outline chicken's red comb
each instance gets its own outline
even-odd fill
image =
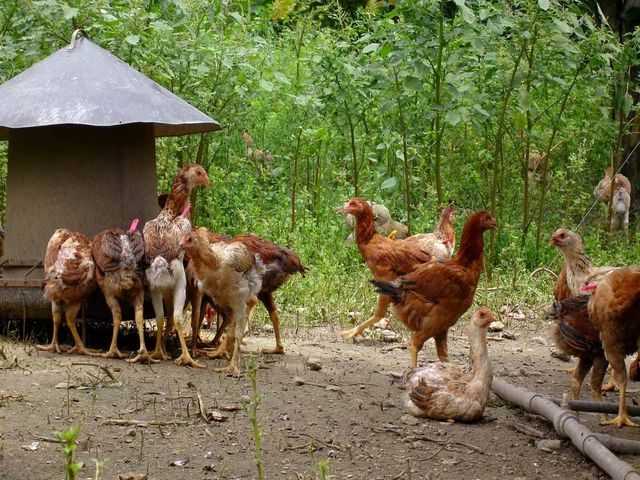
[[[139,219],[135,218],[136,219],[133,219],[129,228],[129,231],[132,232],[136,230],[139,222]]]
[[[184,207],[182,213],[182,215],[186,217],[189,215],[190,209],[190,204],[191,203],[187,202]]]
[[[597,287],[597,284],[593,283],[595,284],[587,284],[580,287],[580,292],[582,293],[586,293],[595,291]]]

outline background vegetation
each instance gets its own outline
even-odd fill
[[[549,297],[551,278],[545,274],[529,277],[540,266],[560,270],[555,250],[547,246],[549,234],[557,227],[581,228],[591,257],[600,264],[639,263],[635,239],[610,238],[604,231],[605,206],[599,203],[583,221],[594,200],[592,192],[607,166],[621,162],[620,136],[628,131],[627,117],[633,110],[635,88],[627,74],[637,63],[637,46],[633,33],[623,38],[613,32],[594,4],[555,0],[454,0],[342,1],[286,0],[266,1],[197,0],[0,0],[0,81],[7,80],[68,43],[73,29],[84,28],[92,40],[221,122],[223,131],[208,135],[158,140],[159,191],[166,191],[178,166],[196,160],[207,167],[214,185],[196,203],[197,223],[225,233],[253,232],[296,249],[311,268],[307,279],[292,281],[281,303],[286,311],[307,322],[335,321],[351,310],[369,311],[373,296],[368,272],[354,246],[345,244],[346,229],[332,210],[354,194],[386,204],[399,221],[410,223],[414,232],[432,231],[441,205],[452,199],[465,211],[484,209],[495,212],[501,229],[488,240],[487,285],[500,287],[479,300],[494,306],[505,301],[539,304]],[[247,155],[242,129],[251,133],[256,148],[272,152],[273,160],[264,162]],[[5,215],[6,144],[0,144],[0,224]],[[544,154],[538,176],[527,175],[528,156],[534,149]]]

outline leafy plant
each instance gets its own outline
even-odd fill
[[[60,440],[61,446],[66,460],[65,469],[65,480],[76,480],[78,472],[84,467],[83,462],[74,462],[74,454],[77,448],[77,441],[80,431],[80,425],[74,425],[65,431],[59,432],[55,432],[56,437]]]

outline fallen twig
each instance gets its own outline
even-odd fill
[[[90,362],[72,362],[71,365],[74,366],[92,366],[97,368],[101,370],[111,379],[114,384],[120,385],[120,383],[109,369],[107,366],[102,365]]]
[[[130,426],[148,427],[151,426],[159,427],[164,426],[173,426],[184,425],[188,424],[188,421],[182,421],[178,420],[170,421],[141,421],[137,420],[117,419],[106,419],[100,424],[103,425]]]
[[[52,437],[40,436],[42,435],[35,434],[28,430],[26,431],[34,438],[41,441],[52,443],[63,443],[59,439]]]

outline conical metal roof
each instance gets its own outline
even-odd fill
[[[137,123],[153,124],[155,136],[171,136],[205,132],[221,129],[219,123],[214,120],[86,38],[80,37],[69,46],[61,49],[0,86],[0,140],[7,140],[11,129],[60,125],[84,125],[106,127]]]

